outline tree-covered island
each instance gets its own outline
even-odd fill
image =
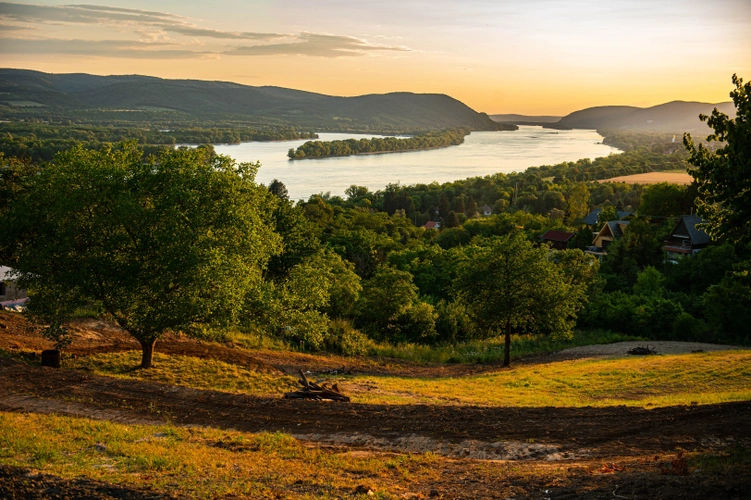
[[[311,158],[322,158],[326,157],[413,151],[445,147],[462,144],[466,135],[472,131],[468,128],[458,128],[438,131],[431,131],[410,137],[396,137],[351,139],[330,141],[308,141],[296,149],[292,148],[288,151],[288,156],[291,160]],[[516,125],[503,124],[505,130],[514,130],[518,129]]]

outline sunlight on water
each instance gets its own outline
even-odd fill
[[[353,184],[365,186],[372,190],[382,189],[389,183],[411,184],[450,181],[500,172],[522,171],[531,166],[550,165],[582,158],[594,158],[620,152],[616,149],[599,143],[603,138],[593,130],[580,130],[560,131],[526,126],[512,132],[474,132],[467,136],[463,145],[425,151],[289,161],[287,151],[300,145],[306,141],[259,142],[215,146],[217,153],[228,155],[241,162],[260,161],[262,166],[257,177],[258,182],[266,184],[276,178],[286,184],[291,198],[306,198],[313,194],[329,192],[333,195],[344,196],[344,190]],[[325,141],[351,138],[372,137],[374,135],[322,133],[319,139]]]

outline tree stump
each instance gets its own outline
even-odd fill
[[[61,364],[61,354],[59,350],[43,350],[41,354],[41,366],[44,367],[60,368]]]

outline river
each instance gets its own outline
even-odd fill
[[[287,157],[288,150],[303,144],[304,140],[272,142],[251,142],[234,145],[215,145],[216,151],[242,162],[259,161],[262,165],[256,180],[267,185],[275,178],[286,184],[291,199],[307,198],[313,194],[329,192],[333,195],[344,196],[345,189],[354,184],[367,187],[373,191],[382,189],[389,183],[411,184],[450,181],[502,172],[522,171],[531,166],[549,165],[585,158],[592,159],[620,152],[615,148],[601,144],[602,137],[593,130],[554,130],[522,125],[517,131],[488,132],[472,132],[461,145],[423,151],[327,158],[290,161]],[[370,138],[374,135],[330,133],[321,133],[319,140],[326,141],[354,138]]]

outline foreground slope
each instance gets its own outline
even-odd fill
[[[477,130],[497,130],[504,129],[485,114],[476,112],[458,100],[443,94],[418,94],[403,92],[346,97],[333,96],[271,86],[256,87],[227,82],[192,80],[172,80],[138,75],[100,76],[85,74],[52,74],[26,70],[0,69],[0,102],[15,112],[44,114],[52,112],[68,116],[100,110],[121,111],[137,110],[155,113],[173,113],[198,119],[221,119],[246,120],[256,123],[280,124],[307,127],[327,127],[340,129],[405,131],[465,127]]]

